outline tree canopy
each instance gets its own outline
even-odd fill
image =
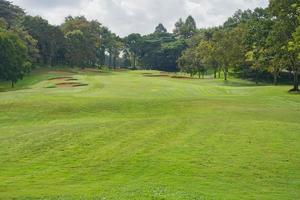
[[[17,34],[14,33],[9,31],[0,31],[0,79],[4,80],[9,81],[12,83],[12,87],[20,79],[22,79],[27,70],[26,53],[27,55],[26,48],[26,47],[23,41],[18,38]]]

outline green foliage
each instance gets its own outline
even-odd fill
[[[84,57],[87,49],[88,48],[82,45],[86,43],[85,38],[83,34],[80,30],[75,30],[70,32],[69,31],[66,35],[66,38],[68,50],[66,56],[67,59],[70,65],[76,67],[82,67],[85,65],[84,61],[88,58]]]
[[[206,71],[210,68],[212,68],[214,72],[214,78],[217,78],[217,73],[219,70],[220,66],[217,60],[216,53],[216,43],[212,40],[202,40],[196,48],[196,50],[198,53],[200,57],[202,63],[205,67],[205,71]]]
[[[20,20],[24,17],[25,13],[24,10],[17,6],[12,4],[11,2],[4,0],[0,0],[0,18],[4,19],[8,27],[12,27],[15,25],[19,24]]]
[[[142,64],[148,69],[160,70],[165,71],[178,71],[176,61],[180,56],[182,52],[186,47],[186,42],[182,39],[176,39],[172,34],[168,33],[156,33],[155,33],[144,36],[141,38],[139,46],[140,46],[139,59]]]
[[[27,56],[26,47],[25,45],[19,37],[14,33],[6,31],[0,31],[0,79],[3,80],[9,81],[12,83],[12,87],[20,79],[22,79],[24,75],[28,70],[29,64],[26,60]]]
[[[300,26],[298,26],[298,27],[294,33],[293,34],[293,39],[289,42],[288,49],[291,53],[292,52],[297,55],[297,62],[300,62]]]
[[[67,39],[67,52],[68,50],[67,61],[72,65],[79,65],[81,64],[83,68],[89,66],[96,67],[99,63],[99,56],[101,56],[101,43],[100,39],[101,33],[101,24],[96,21],[89,21],[83,16],[73,17],[69,16],[61,26],[61,29],[65,35]],[[75,58],[74,56],[79,56],[81,60],[79,62],[79,57]],[[100,50],[100,55],[98,54]]]
[[[0,29],[7,29],[7,25],[8,27],[6,20],[4,18],[0,18]]]
[[[204,76],[206,72],[207,72],[209,68],[212,68],[214,72],[214,78],[216,78],[218,69],[219,71],[219,64],[216,58],[216,45],[213,40],[209,40],[209,38],[202,38],[202,36],[199,38],[194,38],[190,41],[189,46],[190,44],[190,48],[189,48],[183,52],[182,56],[177,61],[180,67],[181,71],[188,73],[191,76],[195,76],[193,75],[198,74],[199,78]]]
[[[39,43],[37,45],[39,50],[40,56],[37,60],[37,63],[44,65],[52,65],[63,64],[64,55],[65,51],[65,42],[64,35],[58,27],[53,26],[48,23],[48,21],[38,16],[34,17],[26,16],[23,22],[24,29]]]
[[[274,84],[278,84],[278,79],[282,71],[289,70],[291,74],[294,74],[294,91],[298,90],[298,77],[299,71],[298,53],[296,49],[297,28],[299,25],[299,3],[295,0],[275,0],[270,2],[269,9],[257,8],[253,11],[249,10],[239,10],[225,22],[223,26],[214,29],[200,30],[189,40],[189,47],[190,57],[183,54],[183,60],[193,60],[198,53],[202,62],[214,70],[216,75],[216,69],[222,69],[226,81],[228,74],[231,70],[241,73],[245,77],[255,78],[257,84],[260,74],[271,74],[274,80]],[[179,34],[181,29],[179,28],[184,26],[182,20],[176,23],[176,27],[174,33]],[[178,63],[186,63],[181,60]],[[197,68],[195,64],[194,68]]]
[[[253,12],[251,10],[247,10],[243,11],[239,9],[239,10],[235,12],[235,14],[231,17],[224,23],[224,27],[234,28],[243,23],[247,23],[249,21],[253,18]]]
[[[197,72],[197,65],[195,65],[198,61],[202,61],[197,59],[195,55],[195,51],[193,51],[193,49],[188,48],[190,49],[185,50],[182,55],[177,61],[180,68],[182,72],[188,73],[191,76],[189,77],[193,77]]]
[[[167,33],[167,29],[165,28],[163,24],[160,23],[155,29],[155,33]]]
[[[183,34],[184,38],[189,39],[187,38],[191,38],[195,33],[197,28],[196,26],[196,23],[193,17],[192,16],[188,16],[185,22],[183,30]]]
[[[298,19],[299,15],[299,9],[300,5],[297,0],[280,0],[276,1],[272,0],[270,2],[270,10],[272,14],[276,19],[272,32],[273,41],[275,50],[277,51],[276,56],[282,61],[289,64],[290,68],[294,75],[294,88],[290,91],[299,91],[299,76],[300,66],[297,60],[298,55],[296,51],[291,51],[291,48],[289,48],[289,44],[293,39],[293,34],[296,30],[300,23]]]
[[[109,53],[109,66],[112,66],[115,70],[117,63],[117,61],[120,56],[121,52],[124,50],[125,46],[122,39],[114,34],[112,34],[111,33],[110,38],[107,48],[107,52]]]
[[[174,35],[179,38],[185,39],[189,39],[190,38],[195,34],[197,27],[196,28],[196,23],[193,17],[192,16],[188,16],[184,23],[181,17],[178,22],[175,23],[175,29],[173,31]]]
[[[127,51],[130,56],[131,63],[131,67],[134,69],[136,69],[137,60],[138,56],[140,53],[141,36],[142,35],[133,33],[133,34],[128,35],[126,38],[124,38],[125,43],[125,47]]]
[[[241,25],[231,29],[224,29],[215,31],[213,35],[212,40],[214,44],[214,51],[212,51],[212,55],[214,58],[217,64],[220,66],[224,73],[224,77],[226,81],[227,80],[230,67],[235,68],[236,68],[244,64],[245,58],[245,50],[243,40],[245,32],[245,28]]]
[[[183,31],[184,23],[181,17],[175,24],[175,29],[174,27],[173,34],[177,37],[181,37],[183,34],[182,35]]]
[[[29,65],[33,65],[37,63],[40,57],[38,46],[38,41],[31,36],[28,32],[22,29],[14,28],[13,30],[20,38],[24,43],[27,49],[27,59],[29,63]]]

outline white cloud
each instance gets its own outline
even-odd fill
[[[13,0],[14,3],[26,9],[27,12],[32,15],[39,15],[49,20],[53,24],[58,24],[62,23],[65,17],[69,15],[84,15],[89,19],[95,19],[107,26],[114,32],[122,36],[126,35],[133,32],[144,34],[152,32],[158,23],[163,23],[171,32],[176,21],[180,18],[185,18],[189,15],[193,15],[196,20],[198,27],[209,27],[219,25],[221,24],[238,9],[253,9],[256,7],[266,7],[268,3],[268,0]]]

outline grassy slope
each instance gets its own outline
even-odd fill
[[[208,80],[180,80],[168,78],[143,77],[141,72],[118,72],[110,74],[73,74],[82,82],[91,84],[87,87],[74,89],[64,88],[45,89],[48,83],[40,80],[59,75],[59,73],[40,73],[25,79],[18,87],[24,86],[28,89],[0,93],[0,199],[88,199],[159,199],[290,199],[300,199],[300,96],[287,94],[288,87],[283,86],[279,87],[267,86],[256,87],[250,83],[237,80],[231,81],[225,85],[222,81]]]

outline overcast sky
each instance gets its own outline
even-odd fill
[[[12,0],[13,3],[18,5],[25,9],[28,14],[35,15],[39,15],[47,19],[52,24],[58,24],[62,23],[65,17],[69,15],[84,15],[89,19],[96,19],[104,25],[109,27],[114,32],[121,36],[124,36],[132,32],[144,34],[153,32],[155,27],[159,22],[163,23],[168,30],[172,32],[175,22],[180,18],[185,18],[189,15],[191,15],[195,18],[198,27],[209,27],[221,24],[238,9],[252,9],[256,7],[266,7],[268,4],[268,0]]]

